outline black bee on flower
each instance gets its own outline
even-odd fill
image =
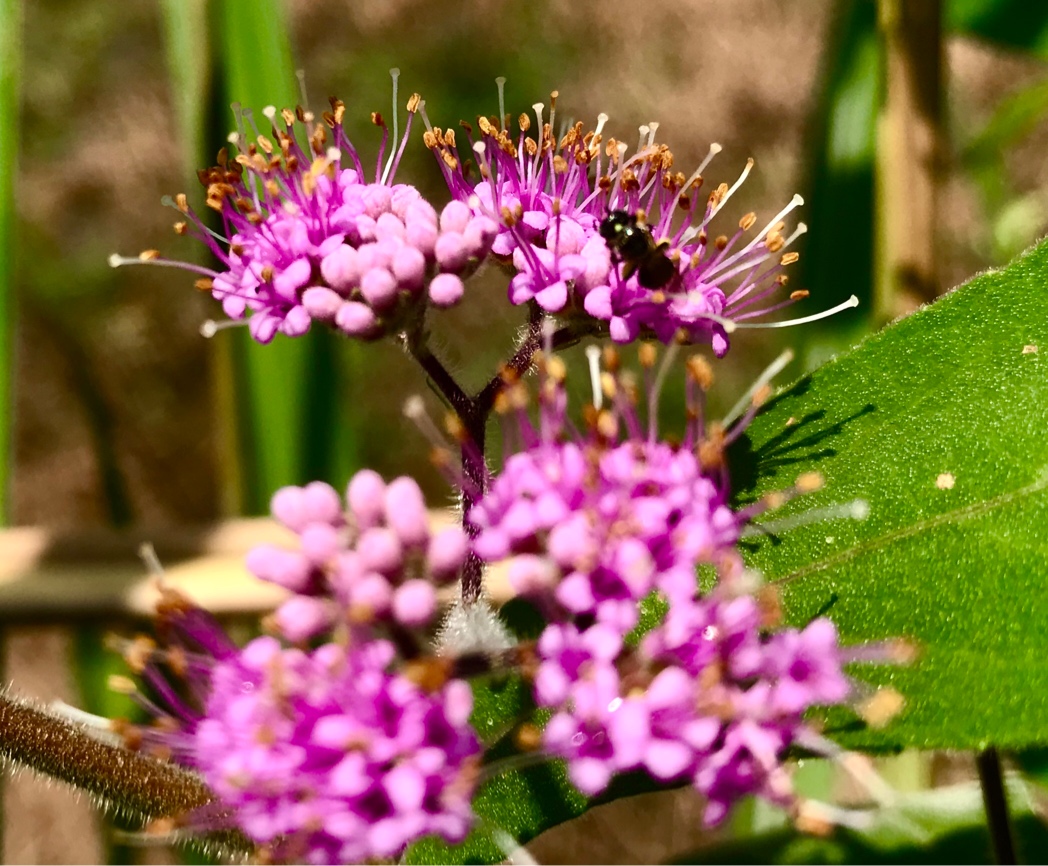
[[[665,285],[676,274],[676,266],[667,256],[668,242],[656,243],[650,229],[644,222],[642,215],[621,210],[612,210],[601,222],[599,232],[611,251],[614,259],[624,265],[622,273],[623,279],[628,279],[636,272],[640,286],[651,289],[658,289]]]

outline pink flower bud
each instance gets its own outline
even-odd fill
[[[381,476],[373,470],[365,469],[357,472],[350,481],[347,490],[347,502],[358,526],[363,530],[380,524],[384,514],[385,506],[384,502],[386,486]]]
[[[456,304],[464,294],[464,285],[461,279],[453,274],[438,274],[429,284],[429,296],[434,305],[441,307],[450,307]]]

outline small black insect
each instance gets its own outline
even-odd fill
[[[637,215],[620,210],[609,212],[600,224],[599,232],[611,251],[615,260],[624,264],[622,275],[625,280],[637,272],[639,284],[645,288],[656,289],[665,285],[676,273],[676,266],[665,254],[669,242],[656,244],[649,228],[638,220]]]

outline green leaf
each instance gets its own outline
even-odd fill
[[[900,796],[897,805],[874,813],[872,824],[861,831],[839,828],[826,838],[802,835],[788,825],[784,813],[779,828],[752,837],[706,847],[679,859],[683,863],[981,863],[992,862],[991,844],[987,833],[980,791],[977,784],[971,783]],[[1023,784],[1014,780],[1008,787],[1008,795],[1023,862],[1041,862],[1048,853],[1048,830],[1035,815],[1030,796]]]
[[[924,656],[910,667],[856,666],[860,678],[899,689],[907,699],[906,711],[883,732],[866,731],[854,721],[837,737],[853,746],[942,748],[1023,747],[1048,743],[1048,667],[1043,661],[1048,609],[1041,599],[1048,548],[1048,290],[1048,244],[1041,244],[1001,271],[983,275],[806,377],[780,396],[756,420],[732,460],[743,500],[786,486],[801,472],[817,470],[828,480],[824,490],[791,503],[768,520],[862,497],[870,504],[869,519],[821,521],[756,542],[748,560],[782,589],[789,619],[800,624],[826,609],[848,643],[907,635],[921,644]]]
[[[1027,0],[950,0],[945,7],[946,25],[949,29],[958,31],[1012,48],[1026,50],[1043,57],[1048,57],[1048,5]]]

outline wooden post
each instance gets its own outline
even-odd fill
[[[935,255],[937,188],[942,162],[941,99],[943,79],[941,0],[879,0],[879,19],[885,55],[885,95],[879,124],[876,169],[876,257],[874,291],[874,323],[884,324],[935,298],[940,292]]]

